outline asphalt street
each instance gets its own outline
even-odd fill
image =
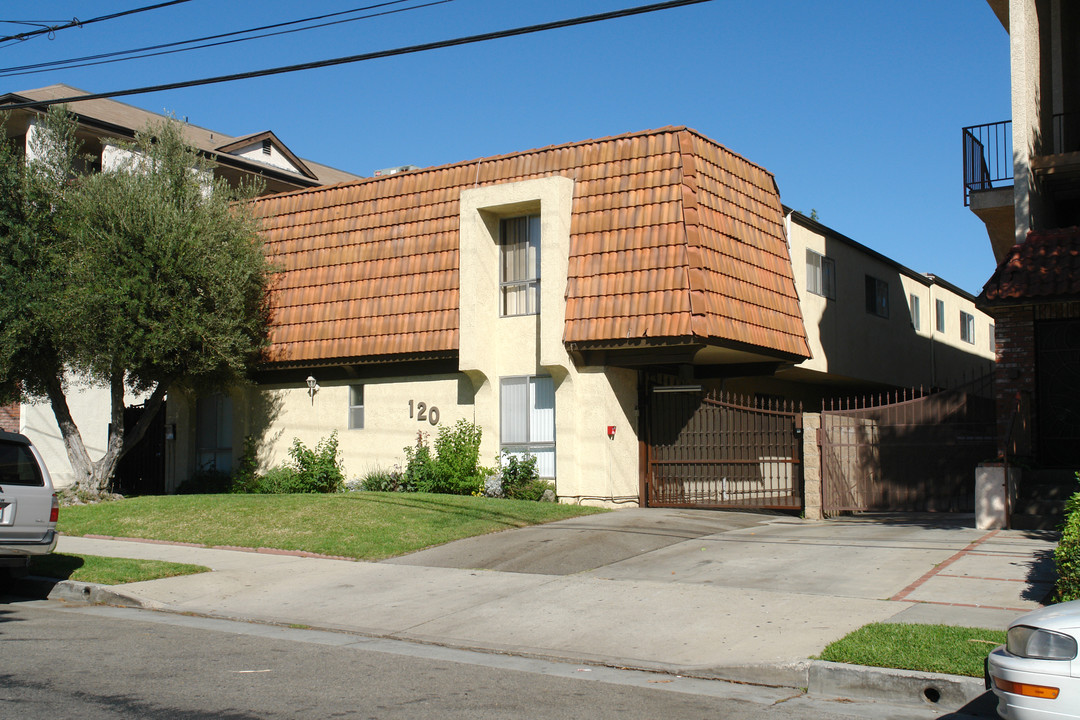
[[[222,718],[232,720],[259,718],[575,718],[801,718],[884,718],[896,719],[993,717],[990,704],[973,714],[941,714],[932,708],[814,699],[790,690],[517,657],[340,633],[101,606],[75,606],[49,601],[25,601],[0,597],[0,642],[4,659],[0,674],[0,717],[30,720],[77,717],[82,720]]]

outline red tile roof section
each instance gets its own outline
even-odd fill
[[[1024,242],[1013,246],[984,287],[978,299],[980,303],[1003,305],[1069,298],[1074,299],[1080,295],[1080,227],[1075,227],[1029,232]]]
[[[617,342],[635,338],[733,342],[787,355],[809,356],[783,230],[783,212],[772,175],[688,128],[669,128],[528,151],[265,198],[256,201],[268,253],[280,270],[273,294],[272,361],[303,362],[419,354],[452,354],[458,348],[458,200],[461,189],[556,175],[575,180],[570,236],[565,342]]]

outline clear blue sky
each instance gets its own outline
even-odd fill
[[[432,165],[669,125],[688,125],[773,172],[784,203],[807,214],[816,208],[821,222],[920,272],[931,272],[977,294],[994,269],[992,254],[983,225],[962,203],[961,127],[1009,118],[1008,35],[983,0],[714,0],[708,3],[638,17],[443,50],[251,80],[127,97],[123,101],[157,112],[168,111],[204,127],[237,136],[270,129],[299,156],[360,174],[399,164]],[[61,82],[97,93],[388,49],[645,4],[644,0],[455,0],[444,4],[331,27],[215,48],[96,66],[3,77],[0,88],[12,92]],[[181,40],[359,7],[376,0],[337,0],[241,2],[196,0],[172,7],[0,46],[0,68]],[[154,4],[157,0],[5,3],[1,19],[66,22]],[[0,35],[25,29],[3,22]]]

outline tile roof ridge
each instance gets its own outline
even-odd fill
[[[738,159],[743,162],[760,170],[769,176],[776,183],[774,174],[762,165],[749,159],[745,156],[732,150],[725,145],[689,126],[679,126],[670,129],[685,131],[718,148]]]
[[[681,125],[625,132],[621,134],[554,144],[496,155],[484,156],[411,170],[406,173],[398,173],[374,177],[365,177],[333,184],[284,192],[259,198],[259,200],[281,198],[300,193],[313,193],[341,188],[345,186],[358,185],[370,182],[386,182],[407,175],[415,175],[431,172],[439,172],[490,161],[500,161],[523,156],[582,146],[593,143],[608,142],[651,135],[674,134],[691,129]],[[719,147],[724,147],[692,130],[691,131]]]

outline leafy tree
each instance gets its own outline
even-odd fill
[[[79,487],[94,494],[106,491],[119,458],[139,440],[170,389],[180,383],[197,390],[219,389],[239,381],[266,348],[269,317],[267,290],[271,271],[262,249],[250,204],[235,202],[253,193],[253,188],[230,189],[222,180],[214,180],[207,162],[183,142],[180,125],[170,120],[139,133],[133,143],[119,143],[128,159],[104,173],[77,175],[78,156],[74,121],[64,110],[51,110],[41,124],[30,162],[23,162],[14,148],[0,147],[0,297],[0,399],[47,399],[52,405]],[[73,374],[109,389],[111,398],[109,438],[104,456],[91,460],[67,405],[68,380]],[[149,394],[143,419],[126,434],[123,429],[124,389]]]

